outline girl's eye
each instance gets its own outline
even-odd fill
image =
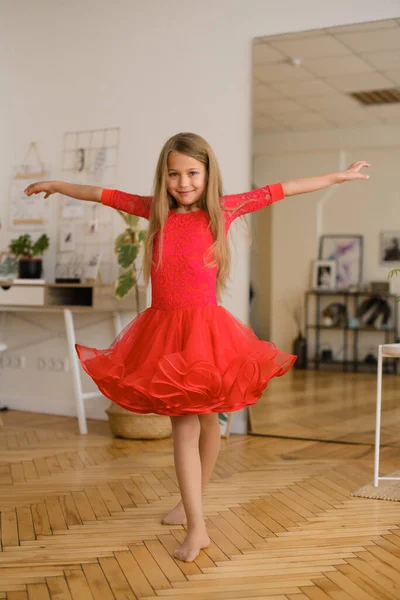
[[[177,175],[177,173],[169,173],[169,176],[172,177]]]
[[[198,173],[194,171],[193,171],[189,173],[191,174],[189,175],[194,176],[198,174]]]

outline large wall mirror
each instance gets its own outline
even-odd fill
[[[361,259],[362,278],[359,286],[351,284],[351,291],[371,291],[373,284],[386,283],[389,270],[399,266],[400,228],[399,166],[400,162],[400,18],[261,38],[253,42],[253,185],[259,187],[268,183],[332,172],[344,168],[355,160],[366,160],[371,163],[370,180],[337,186],[311,194],[286,199],[254,215],[251,278],[254,295],[251,307],[251,324],[260,338],[273,341],[281,350],[290,351],[300,328],[303,334],[308,333],[308,361],[318,361],[318,368],[299,369],[285,377],[273,381],[258,404],[250,409],[251,427],[255,434],[372,443],[375,420],[376,358],[378,344],[397,340],[399,328],[396,303],[389,300],[390,316],[385,322],[381,313],[372,325],[362,317],[356,327],[355,322],[362,298],[334,296],[322,299],[318,308],[314,297],[309,298],[308,324],[312,326],[330,304],[347,304],[346,322],[353,329],[344,331],[343,320],[330,327],[327,318],[317,340],[314,329],[304,330],[305,293],[313,287],[313,260],[337,258],[337,239],[324,238],[333,246],[321,257],[320,248],[322,236],[339,236],[342,246],[347,238],[361,235],[363,246],[352,258],[352,270]],[[397,437],[389,428],[400,419],[400,378],[389,372],[385,380],[387,405],[386,441],[395,443]],[[399,277],[392,282],[391,293],[399,294]]]

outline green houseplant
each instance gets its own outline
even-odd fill
[[[140,312],[139,291],[137,284],[138,272],[135,262],[143,246],[147,231],[140,229],[139,218],[133,215],[118,211],[125,223],[126,227],[124,231],[118,235],[115,241],[115,251],[121,272],[115,282],[115,297],[122,299],[135,289],[137,314]],[[110,406],[106,411],[112,433],[116,436],[128,439],[160,439],[171,436],[171,423],[169,417],[155,414],[138,414],[129,411],[112,402]]]
[[[135,288],[136,297],[137,313],[140,309],[139,302],[139,291],[137,285],[137,279],[138,275],[137,271],[136,262],[135,262],[144,243],[146,232],[139,227],[139,217],[119,211],[118,211],[125,222],[126,226],[125,230],[116,237],[115,244],[115,251],[117,258],[118,265],[121,267],[121,271],[115,283],[115,294],[117,298],[123,298]]]
[[[45,250],[48,249],[50,240],[46,234],[43,234],[34,242],[29,234],[24,234],[12,240],[11,240],[8,247],[10,251],[18,259],[19,265],[19,277],[23,279],[37,279],[41,277],[42,273],[42,256]]]

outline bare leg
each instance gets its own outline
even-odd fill
[[[220,430],[217,412],[204,415],[198,415],[201,429],[199,443],[199,450],[201,465],[201,479],[203,492],[210,479],[219,453],[221,440]],[[186,516],[183,504],[181,500],[175,507],[162,521],[163,524],[182,524],[186,523]]]
[[[202,507],[201,466],[199,450],[200,423],[197,415],[188,415],[174,418],[172,420],[175,467],[188,524],[188,533],[182,545],[174,554],[176,558],[188,562],[195,560],[201,549],[207,547],[210,542],[206,529]]]

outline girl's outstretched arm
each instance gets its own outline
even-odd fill
[[[340,172],[332,173],[321,176],[306,178],[301,178],[287,181],[281,184],[286,198],[288,196],[316,191],[330,186],[336,184],[343,183],[347,181],[358,180],[364,180],[369,179],[369,176],[360,172],[364,167],[367,168],[371,165],[365,161],[359,161],[354,163],[353,163],[345,170]]]
[[[25,189],[25,195],[30,196],[33,194],[44,193],[47,199],[52,193],[58,193],[80,200],[97,202],[118,210],[149,219],[152,198],[129,194],[118,190],[113,190],[95,186],[74,184],[58,181],[48,181],[33,183]]]
[[[72,184],[60,181],[46,181],[42,182],[38,182],[30,185],[25,189],[25,195],[30,196],[33,194],[44,193],[46,198],[55,193],[59,193],[66,196],[81,200],[97,202],[101,202],[103,188],[95,186],[87,185]]]

